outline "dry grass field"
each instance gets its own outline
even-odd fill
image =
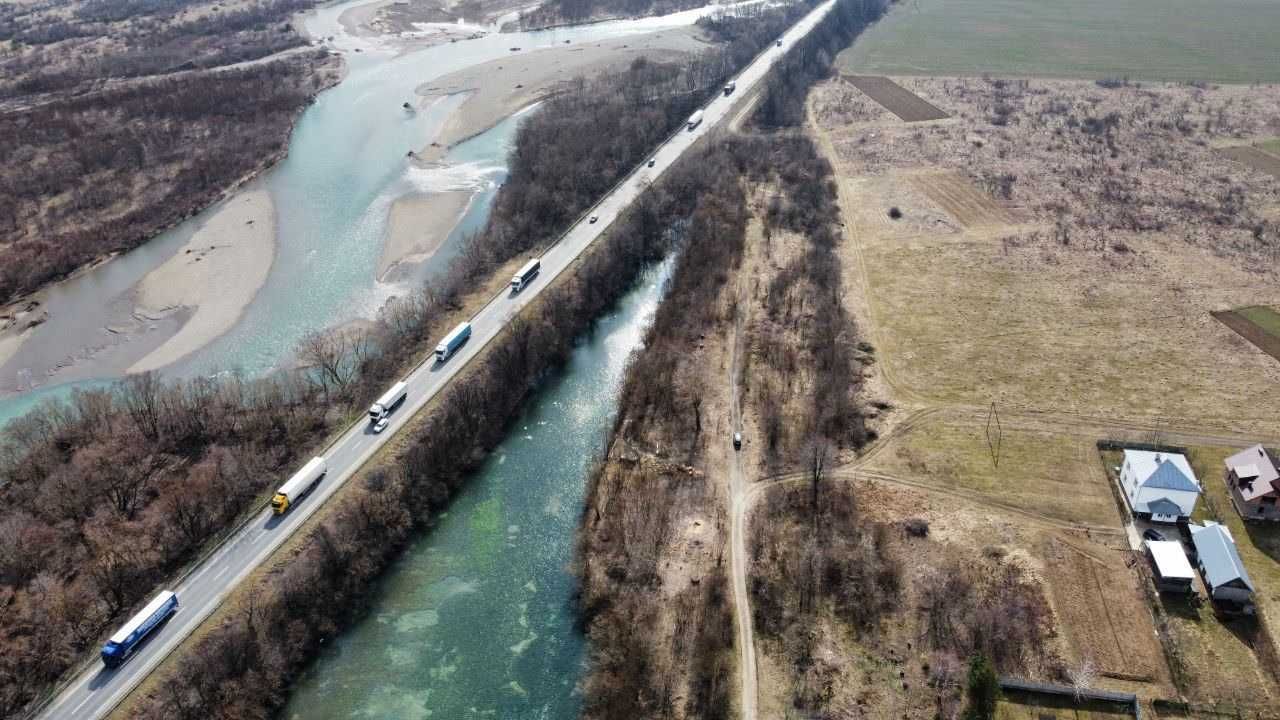
[[[1279,301],[1276,266],[1280,229],[1271,210],[1280,204],[1280,182],[1220,156],[1209,143],[1269,135],[1280,113],[1280,88],[1205,88],[1166,85],[1105,87],[1086,82],[913,78],[898,82],[954,118],[921,126],[903,123],[839,79],[820,85],[811,96],[811,119],[836,164],[853,268],[860,324],[870,328],[886,382],[899,400],[1063,412],[1122,418],[1165,418],[1199,426],[1247,428],[1280,412],[1280,365],[1209,316],[1210,311]]]
[[[948,119],[909,124],[849,78],[835,78],[810,93],[810,128],[837,169],[846,236],[844,263],[847,303],[877,350],[872,396],[902,409],[886,424],[888,436],[861,459],[854,473],[937,498],[957,499],[947,520],[926,511],[899,509],[899,518],[923,513],[938,541],[996,543],[1034,566],[1052,604],[1065,667],[1089,657],[1105,677],[1101,685],[1151,698],[1183,695],[1194,702],[1261,707],[1277,697],[1271,636],[1280,593],[1262,592],[1263,626],[1223,621],[1209,607],[1148,595],[1146,563],[1119,534],[1121,516],[1094,443],[1109,433],[1148,425],[1272,433],[1280,402],[1280,364],[1210,314],[1235,308],[1278,305],[1276,258],[1280,258],[1280,180],[1224,154],[1225,146],[1261,146],[1280,128],[1280,87],[1221,88],[1060,81],[894,78],[903,88],[950,115]],[[1226,499],[1220,465],[1229,448],[1193,452],[1210,508],[1242,536],[1241,553],[1262,588],[1280,587],[1280,529],[1244,527]],[[994,403],[1004,419],[997,453],[987,432],[988,409]],[[1041,708],[1005,703],[1000,714],[1010,718],[1044,714]],[[1093,712],[1059,707],[1052,717]]]
[[[865,467],[872,471],[961,492],[1058,521],[1119,529],[1120,517],[1106,479],[1096,461],[1095,436],[1006,428],[999,436],[998,456],[988,442],[984,419],[968,414],[946,412],[926,418],[897,434],[866,462]]]

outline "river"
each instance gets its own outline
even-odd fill
[[[517,123],[510,120],[451,150],[440,167],[422,169],[407,163],[406,150],[421,147],[439,131],[449,113],[463,100],[461,96],[446,97],[413,114],[400,109],[420,84],[473,65],[542,48],[592,42],[689,25],[708,10],[526,33],[491,33],[476,38],[403,52],[374,40],[348,35],[337,20],[344,10],[369,0],[357,0],[318,9],[302,20],[312,37],[335,38],[329,44],[343,51],[349,73],[339,85],[320,94],[300,118],[291,137],[288,157],[247,188],[268,190],[277,214],[277,251],[268,279],[232,330],[165,370],[167,375],[190,376],[238,371],[254,377],[282,365],[304,334],[358,318],[372,318],[387,299],[438,273],[455,253],[463,232],[483,224],[493,195],[505,176],[505,160]],[[106,329],[132,311],[132,286],[176,253],[218,205],[132,251],[48,289],[42,297],[51,317],[0,371],[0,426],[46,398],[65,397],[73,386],[99,385],[114,378],[160,343],[159,336],[182,320],[176,315],[156,323],[160,331],[125,343]],[[405,194],[465,189],[476,193],[467,215],[435,256],[407,280],[385,284],[374,279],[391,203]]]
[[[336,637],[296,685],[283,717],[293,719],[396,718],[400,720],[488,718],[577,718],[581,701],[575,690],[585,659],[585,640],[576,628],[572,601],[576,583],[569,570],[590,464],[612,425],[627,358],[638,347],[661,294],[671,262],[648,271],[640,287],[629,294],[574,351],[565,367],[545,382],[484,465],[464,485],[436,526],[410,545],[374,590],[368,615]]]

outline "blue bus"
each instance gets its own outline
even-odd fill
[[[142,641],[155,629],[178,610],[178,596],[172,591],[163,591],[157,596],[115,633],[104,646],[101,652],[101,656],[106,667],[114,669],[123,664]]]

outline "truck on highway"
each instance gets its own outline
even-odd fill
[[[111,669],[117,668],[125,662],[148,635],[176,612],[178,608],[178,597],[173,591],[163,591],[153,599],[114,634],[102,648],[101,655],[104,665]]]
[[[371,406],[369,410],[370,422],[376,423],[391,413],[407,396],[407,384],[403,381],[399,381],[394,385]]]
[[[724,86],[723,91],[725,96],[731,95],[736,89],[736,81],[730,81]]]
[[[538,273],[540,270],[540,258],[535,258],[524,265],[513,277],[511,281],[511,287],[513,292],[520,293]]]
[[[437,362],[443,363],[456,352],[456,350],[464,344],[471,335],[471,325],[467,322],[461,323],[442,340],[437,346],[435,350]]]
[[[690,131],[694,130],[703,120],[703,110],[698,110],[691,115],[687,122],[687,129]]]
[[[291,507],[315,489],[321,480],[327,472],[327,463],[323,457],[315,457],[306,464],[283,485],[278,490],[270,502],[275,515],[283,515]]]

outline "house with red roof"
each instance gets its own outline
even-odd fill
[[[1277,506],[1280,501],[1280,462],[1259,443],[1225,459],[1225,480],[1237,512],[1245,519],[1262,520],[1280,520],[1280,510]]]

